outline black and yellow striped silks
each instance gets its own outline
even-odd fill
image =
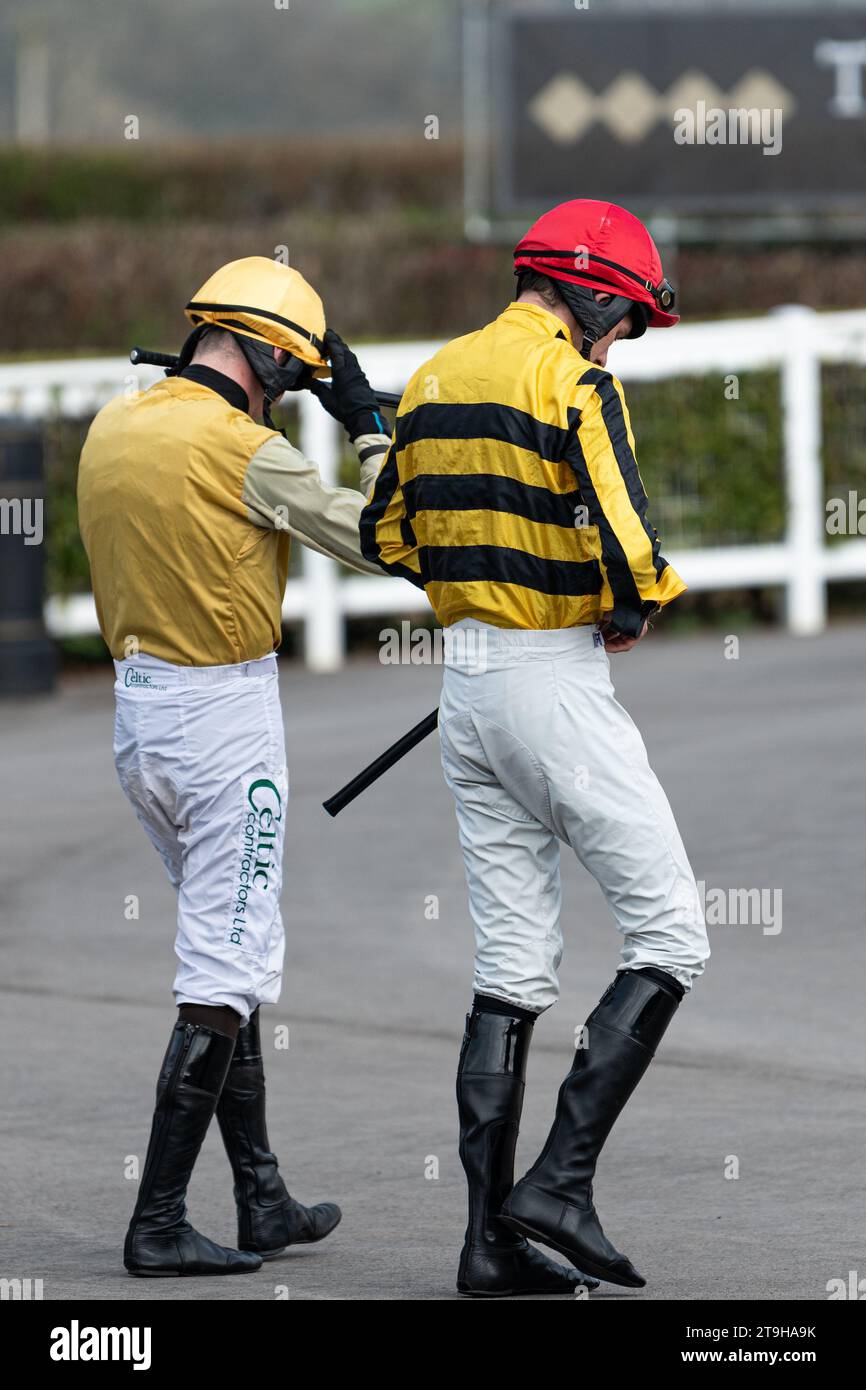
[[[607,370],[593,366],[575,350],[561,321],[539,306],[515,301],[485,329],[450,342],[413,375],[400,404],[393,441],[360,522],[363,555],[424,588],[442,626],[469,617],[507,628],[548,629],[591,623],[608,611],[622,632],[639,632],[645,611],[682,593],[686,587],[659,553],[659,538],[647,519],[647,499],[634,456],[634,443],[621,385]]]

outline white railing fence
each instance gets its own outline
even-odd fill
[[[785,588],[788,630],[805,635],[821,632],[826,622],[826,585],[831,580],[866,578],[866,540],[858,537],[827,546],[821,460],[821,363],[866,365],[866,311],[819,314],[802,306],[785,306],[764,317],[679,326],[673,333],[653,333],[613,351],[608,365],[625,383],[710,374],[722,376],[762,369],[780,370],[787,523],[784,537],[779,543],[712,547],[664,553],[693,590],[715,590],[757,585],[781,585]],[[404,580],[362,575],[342,578],[335,563],[304,547],[301,574],[288,582],[283,611],[285,620],[303,622],[306,662],[315,670],[337,670],[344,658],[346,617],[426,610],[425,594]],[[0,365],[0,413],[40,418],[52,415],[86,416],[124,389],[148,386],[162,375],[160,368],[134,367],[124,358],[104,358]],[[370,380],[380,390],[399,391],[410,376],[440,345],[432,342],[363,346],[357,351]],[[326,481],[336,481],[340,452],[339,428],[311,396],[299,396],[301,450],[317,463]],[[96,633],[95,608],[90,594],[46,602],[48,630],[57,637]]]

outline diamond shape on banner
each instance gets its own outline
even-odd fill
[[[731,108],[781,109],[785,115],[791,115],[796,110],[797,104],[793,94],[780,84],[772,74],[763,69],[754,68],[748,71],[730,92],[724,104]]]
[[[559,144],[572,143],[581,137],[593,122],[595,115],[596,98],[594,93],[572,74],[560,73],[544,85],[528,104],[528,110],[531,117],[550,139]]]
[[[599,116],[622,143],[632,144],[643,141],[659,119],[659,99],[656,91],[641,74],[633,71],[624,71],[606,89],[598,103]]]
[[[690,69],[679,78],[660,99],[665,114],[673,121],[677,110],[684,108],[695,110],[698,101],[705,101],[707,108],[724,105],[726,100],[725,95],[712,80],[699,70]]]

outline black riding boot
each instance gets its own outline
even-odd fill
[[[240,1029],[233,1058],[217,1109],[217,1117],[234,1177],[234,1191],[238,1213],[238,1245],[241,1250],[258,1252],[264,1259],[280,1254],[290,1245],[312,1243],[323,1239],[337,1226],[341,1218],[340,1207],[328,1201],[308,1209],[291,1197],[279,1172],[277,1158],[269,1149],[265,1111],[265,1082],[259,1030],[259,1012],[257,1008],[244,1028]]]
[[[515,1148],[523,1100],[526,1060],[533,1027],[532,1020],[474,1009],[469,1013],[458,1067],[457,1094],[460,1125],[460,1155],[469,1187],[469,1220],[459,1266],[457,1288],[461,1294],[491,1297],[525,1294],[572,1294],[582,1279],[573,1271],[552,1261],[502,1224],[497,1215],[512,1185]],[[596,1280],[589,1280],[589,1287],[597,1287]]]
[[[585,1271],[614,1284],[640,1288],[646,1282],[626,1257],[618,1252],[606,1238],[593,1205],[592,1183],[600,1151],[615,1121],[646,1070],[683,994],[682,987],[669,975],[654,969],[619,973],[587,1020],[586,1046],[576,1050],[572,1069],[560,1088],[553,1127],[541,1155],[526,1175],[516,1184],[502,1211],[503,1220],[515,1231],[547,1244]]]
[[[257,1256],[222,1247],[196,1232],[186,1218],[185,1196],[190,1177],[228,1069],[234,1043],[230,1037],[204,1026],[178,1022],[174,1027],[159,1077],[151,1135],[138,1197],[125,1241],[124,1264],[129,1273],[142,1276],[233,1274],[257,1270],[262,1262]]]

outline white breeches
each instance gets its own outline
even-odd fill
[[[439,726],[444,774],[454,796],[476,938],[475,990],[542,1012],[558,998],[557,969],[562,955],[560,864],[560,842],[568,845],[598,882],[623,936],[621,970],[657,965],[688,989],[704,967],[710,951],[698,889],[668,801],[649,764],[643,741],[629,715],[615,699],[607,655],[594,626],[548,631],[504,630],[464,620],[448,630]]]
[[[284,941],[280,904],[284,834],[288,799],[288,781],[275,656],[224,667],[182,667],[143,655],[116,663],[115,761],[121,785],[164,863],[178,895],[176,950],[178,966],[174,984],[175,1002],[231,1006],[245,1022],[259,1003],[276,1001],[280,994]]]

